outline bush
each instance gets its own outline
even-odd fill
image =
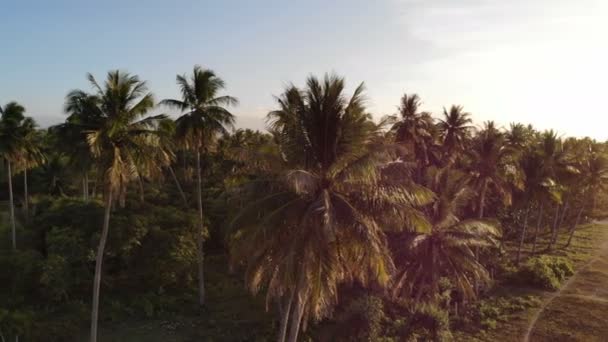
[[[509,296],[507,297],[495,297],[489,298],[479,301],[475,307],[469,313],[478,325],[485,329],[494,329],[498,322],[504,322],[508,320],[510,315],[522,311],[539,304],[540,302],[539,298],[534,296],[516,297]]]
[[[383,301],[379,297],[373,296],[365,295],[350,302],[336,318],[337,325],[334,330],[334,336],[335,340],[344,341],[378,341],[382,332],[382,325],[386,320]]]
[[[574,273],[572,265],[570,261],[562,257],[547,256],[542,256],[529,259],[518,271],[516,280],[523,284],[549,290],[555,290],[559,289],[561,282]]]
[[[434,305],[426,305],[421,305],[416,308],[407,326],[408,330],[408,341],[433,341],[440,342],[453,340],[449,325],[449,316],[448,312]]]

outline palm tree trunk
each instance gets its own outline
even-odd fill
[[[537,240],[540,229],[542,223],[542,219],[544,203],[541,200],[540,205],[538,219],[536,228],[533,241],[533,245],[532,254],[534,254],[536,250]]]
[[[91,329],[90,342],[97,342],[98,315],[99,307],[100,285],[101,281],[103,256],[107,239],[109,229],[109,225],[112,203],[112,188],[109,184],[106,192],[105,209],[103,225],[100,239],[96,256],[96,262],[94,279],[91,320]]]
[[[277,340],[279,342],[285,342],[290,313],[293,300],[294,296],[293,292],[287,299],[286,297],[284,305],[281,305],[281,310],[280,314],[281,314],[280,328]]]
[[[202,183],[201,172],[200,149],[197,149],[196,153],[197,173],[197,198],[198,202],[199,222],[200,226],[197,238],[198,269],[199,291],[199,305],[202,306],[205,304],[205,295],[204,272],[204,251],[203,246],[204,222],[202,200]]]
[[[308,295],[308,291],[303,291],[306,293],[302,293],[302,286],[298,286],[299,290],[296,293],[296,304],[294,309],[291,314],[291,323],[289,337],[287,341],[290,342],[297,342],[298,334],[299,336],[300,327],[304,310],[305,303],[307,299]]]
[[[140,202],[143,203],[145,202],[144,193],[144,188],[143,179],[140,174],[139,176],[138,174],[138,178],[139,192]]]
[[[182,199],[184,203],[184,206],[186,207],[189,205],[188,204],[187,200],[180,183],[172,167],[173,166],[170,166],[168,167],[174,181]]]
[[[304,310],[304,306],[307,300],[308,296],[309,288],[306,283],[305,271],[301,271],[298,277],[297,285],[293,293],[293,299],[295,299],[295,306],[291,312],[290,323],[290,330],[287,342],[297,342],[298,334],[299,336],[300,326]]]
[[[28,183],[27,172],[27,168],[25,168],[24,171],[24,211],[26,219],[28,217],[29,209],[29,202]]]
[[[592,197],[593,195],[592,202],[592,215],[594,214],[597,208],[597,194],[593,194]]]
[[[524,216],[524,220],[521,235],[517,252],[516,263],[518,265],[521,259],[521,253],[522,249],[525,239],[526,232],[528,224],[528,220],[531,204],[532,203],[528,203]]]
[[[482,189],[481,187],[480,194],[478,208],[479,208],[478,217],[480,219],[482,219],[484,215],[485,198],[486,196],[488,184],[488,180],[484,178],[482,185]]]
[[[558,225],[558,229],[562,227],[566,216],[566,213],[569,208],[569,198],[567,198],[564,205]]]
[[[572,225],[570,230],[570,234],[567,242],[565,246],[566,248],[569,247],[573,238],[576,228],[578,225],[580,221],[580,219],[584,209],[584,204],[582,204],[581,207],[578,212],[575,221]]]
[[[84,179],[85,190],[84,192],[85,196],[85,200],[88,201],[89,197],[89,185],[88,172],[85,172]]]
[[[559,222],[560,206],[561,208],[560,203],[556,204],[556,210],[553,223],[550,241],[548,246],[548,250],[552,250],[554,244],[555,244],[557,237],[557,226]]]
[[[479,210],[478,214],[478,218],[482,220],[484,213],[485,198],[487,192],[488,180],[484,178],[480,192],[479,202],[478,206]],[[480,294],[479,293],[479,282],[477,278],[475,278],[474,281],[474,290],[476,295]],[[479,246],[476,246],[474,251],[476,260],[479,261]]]
[[[8,174],[7,172],[9,191],[9,203],[10,217],[12,233],[12,246],[13,250],[17,250],[16,235],[16,227],[14,209],[13,187],[12,186],[12,170],[11,161],[7,158]]]
[[[84,175],[82,178],[82,197],[85,202],[87,198],[87,196],[86,191],[87,193],[86,186],[86,181]]]

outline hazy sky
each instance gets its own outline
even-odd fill
[[[301,85],[308,75],[333,71],[345,77],[351,89],[364,80],[367,86],[370,110],[377,116],[393,113],[402,93],[416,92],[423,98],[425,108],[438,114],[443,106],[460,104],[473,114],[476,124],[493,119],[503,126],[513,121],[533,124],[539,128],[554,128],[563,134],[580,136],[588,135],[601,140],[608,138],[606,102],[608,94],[608,0],[359,0],[255,1],[168,1],[152,0],[56,1],[0,0],[0,104],[17,99],[43,126],[63,121],[63,98],[73,88],[89,89],[84,75],[89,71],[101,79],[109,69],[119,68],[137,74],[146,81],[158,99],[177,96],[175,74],[190,72],[194,63],[213,69],[228,83],[228,93],[239,98],[241,103],[234,111],[243,127],[263,128],[263,116],[274,107],[273,98],[290,82]]]

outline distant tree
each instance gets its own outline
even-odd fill
[[[497,129],[493,122],[487,122],[484,129],[480,131],[473,141],[468,152],[470,159],[470,181],[477,194],[478,202],[476,206],[478,213],[478,218],[483,219],[488,190],[493,190],[505,204],[509,205],[511,202],[511,183],[519,184],[520,176],[516,165],[511,164],[512,158],[513,150],[506,145],[504,134]]]
[[[472,127],[471,125],[472,121],[470,113],[465,112],[462,106],[452,105],[449,111],[445,108],[443,110],[443,119],[440,119],[437,125],[438,127],[443,146],[443,154],[444,164],[451,165],[456,160],[457,154],[461,153],[464,147],[465,141],[469,138]]]
[[[25,118],[22,123],[21,127],[23,136],[21,151],[22,157],[21,157],[17,166],[23,173],[24,185],[24,212],[26,217],[28,217],[29,209],[28,176],[27,178],[28,170],[44,163],[45,158],[41,149],[42,142],[42,138],[39,131],[36,130],[37,125],[32,118]]]
[[[32,147],[27,145],[26,137],[29,133],[29,129],[33,126],[33,120],[24,116],[25,108],[16,102],[10,102],[3,107],[0,106],[0,154],[7,164],[7,180],[9,188],[9,203],[12,243],[13,250],[17,249],[14,198],[12,179],[13,170],[14,166],[24,162],[26,153]]]
[[[52,126],[49,130],[53,138],[53,144],[56,149],[54,152],[58,152],[64,155],[67,159],[68,165],[72,170],[76,170],[76,174],[81,176],[83,196],[83,200],[87,200],[90,194],[88,187],[89,183],[89,172],[95,163],[94,156],[87,140],[87,135],[93,130],[101,126],[103,122],[103,114],[98,104],[100,99],[96,95],[92,95],[79,90],[76,90],[69,93],[66,97],[66,101],[64,109],[68,116],[65,122],[56,126]]]
[[[172,99],[164,99],[160,104],[174,108],[186,113],[179,117],[176,121],[176,137],[181,145],[195,153],[196,157],[197,187],[197,199],[200,224],[200,231],[198,245],[199,265],[198,269],[199,285],[199,305],[203,306],[205,302],[204,267],[204,251],[203,247],[204,221],[202,198],[201,154],[208,150],[218,134],[224,133],[234,125],[234,116],[225,108],[238,103],[237,99],[231,96],[218,94],[225,88],[225,82],[212,71],[195,66],[191,77],[177,75],[176,79],[181,91],[182,100]]]
[[[410,95],[404,94],[401,100],[397,115],[392,118],[397,121],[392,127],[395,137],[395,141],[408,147],[413,153],[414,159],[418,164],[418,178],[420,178],[422,168],[428,166],[431,160],[430,155],[435,143],[435,127],[434,120],[428,112],[420,112],[419,108],[422,102],[417,94]]]

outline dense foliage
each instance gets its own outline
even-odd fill
[[[475,127],[471,114],[456,104],[438,115],[423,111],[419,95],[404,95],[395,114],[376,121],[366,107],[363,83],[347,95],[345,79],[336,76],[310,77],[302,88],[291,84],[277,99],[276,109],[267,114],[268,132],[232,129],[234,118],[227,108],[237,104],[236,98],[221,94],[226,85],[215,73],[197,66],[191,76],[177,76],[182,99],[160,101],[163,109],[176,109],[181,116],[175,121],[164,115],[148,115],[157,104],[143,81],[125,72],[111,71],[102,85],[89,75],[93,92],[74,90],[66,96],[66,123],[39,130],[20,104],[12,102],[0,108],[0,154],[5,163],[2,173],[3,187],[8,190],[0,215],[0,336],[6,340],[20,337],[29,341],[65,341],[98,338],[97,321],[103,327],[126,320],[155,320],[171,315],[203,317],[204,323],[192,323],[191,339],[214,335],[217,340],[246,340],[234,327],[249,326],[248,334],[262,340],[295,341],[310,338],[323,341],[442,341],[451,339],[450,328],[474,325],[491,329],[506,313],[527,308],[530,302],[488,297],[495,286],[508,283],[554,290],[574,271],[569,260],[547,256],[543,253],[570,245],[579,223],[603,210],[608,167],[606,145],[587,138],[562,138],[552,131],[541,132],[519,123],[503,129],[491,121]],[[174,332],[189,319],[173,324],[158,323]],[[265,296],[245,297],[245,290]],[[566,245],[558,245],[560,236],[568,237]]]

